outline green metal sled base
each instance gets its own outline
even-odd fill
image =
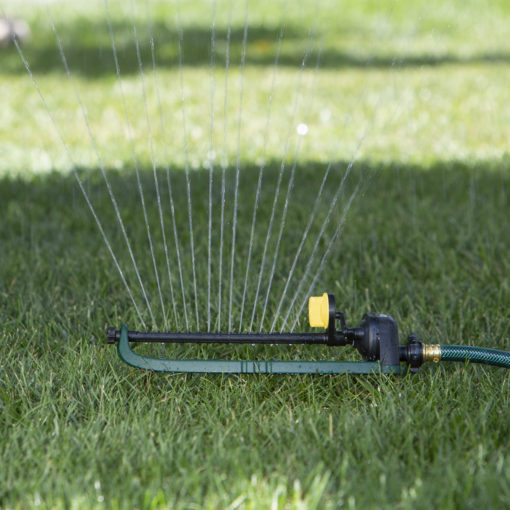
[[[143,356],[136,353],[131,349],[129,342],[128,329],[126,325],[121,325],[120,336],[117,346],[119,357],[128,364],[134,367],[151,371],[177,373],[265,374],[377,374],[384,373],[401,374],[401,365],[383,365],[378,362],[318,361],[282,361],[278,360],[270,361],[240,360],[178,360]]]

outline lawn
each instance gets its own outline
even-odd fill
[[[52,123],[15,47],[0,51],[0,508],[273,508],[502,508],[510,504],[510,460],[508,456],[510,378],[505,370],[473,365],[425,366],[416,377],[151,375],[121,364],[113,347],[104,345],[106,325],[186,329],[263,329],[308,330],[304,304],[309,293],[333,292],[352,325],[367,311],[392,314],[399,323],[402,343],[411,331],[430,343],[478,345],[510,350],[510,259],[510,159],[508,148],[510,60],[510,7],[504,2],[364,2],[342,5],[326,0],[291,3],[262,1],[249,3],[245,67],[242,62],[245,4],[191,1],[180,5],[183,69],[180,90],[177,3],[149,2],[158,71],[153,74],[145,2],[108,2],[123,81],[117,80],[103,2],[49,2],[48,13],[38,2],[1,1],[5,13],[26,18],[33,35],[21,48],[56,124]],[[356,359],[352,352],[339,348],[285,347],[141,347],[165,356]],[[131,300],[75,179],[81,181],[134,296]],[[110,183],[151,309],[151,316],[104,180]],[[143,66],[148,125],[131,18],[136,20]],[[250,248],[252,217],[261,161],[265,163],[253,240]],[[73,78],[67,79],[50,19],[54,20]],[[282,294],[308,221],[310,226],[286,294]],[[138,184],[142,187],[154,251],[151,257]],[[94,151],[76,92],[82,99],[98,149]],[[209,164],[213,164],[211,233],[209,245]],[[188,182],[192,204],[194,267],[190,247]],[[278,66],[272,74],[282,21],[285,29]],[[217,39],[211,67],[210,40],[213,15]],[[222,175],[225,183],[224,230],[221,235]],[[268,231],[282,167],[273,227]],[[296,135],[297,124],[307,124],[307,136]],[[315,202],[330,161],[326,188]],[[230,18],[228,82],[225,69]],[[186,130],[182,122],[181,99],[185,106]],[[237,240],[232,258],[233,221]]]

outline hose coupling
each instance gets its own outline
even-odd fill
[[[438,363],[441,359],[441,346],[438,344],[423,344],[423,362],[431,362]]]

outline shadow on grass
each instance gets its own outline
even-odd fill
[[[369,56],[342,50],[340,38],[337,47],[324,47],[320,59],[320,67],[333,69],[352,68],[366,69],[379,68],[477,64],[494,64],[510,62],[510,54],[503,52],[485,53],[464,57],[452,54],[422,54],[404,55],[381,51]],[[68,63],[72,72],[88,77],[99,77],[115,73],[115,66],[109,36],[106,25],[99,25],[83,19],[58,28]],[[64,68],[53,33],[45,26],[23,49],[32,70],[37,73],[64,72]],[[279,29],[262,26],[249,26],[246,64],[253,66],[271,66],[274,62],[277,49]],[[208,66],[210,62],[210,27],[184,26],[183,63],[187,66]],[[170,68],[178,66],[178,35],[176,30],[168,28],[165,23],[159,22],[153,24],[157,67]],[[121,73],[130,74],[139,72],[132,26],[127,22],[114,21],[113,26]],[[306,31],[292,26],[287,26],[279,60],[279,66],[300,67],[308,45],[308,35]],[[26,73],[25,69],[15,49],[11,47],[0,52],[1,72],[6,74]],[[231,33],[230,60],[233,67],[240,64],[242,51],[243,27],[233,27]],[[218,68],[224,66],[227,49],[227,30],[216,28],[216,64]],[[152,66],[151,53],[146,30],[139,28],[142,59],[147,70]],[[308,60],[308,67],[314,67],[317,55],[311,54]]]
[[[328,282],[332,292],[338,286],[350,307],[365,306],[369,288],[378,309],[392,309],[410,286],[413,293],[422,293],[420,300],[439,288],[451,293],[470,285],[493,286],[496,292],[510,271],[508,258],[510,227],[505,213],[510,205],[508,164],[493,162],[471,166],[457,162],[440,163],[430,168],[401,165],[376,166],[361,162],[355,166],[318,245],[312,272],[306,276],[306,263],[313,252],[313,244],[318,237],[348,162],[337,161],[306,240],[286,304],[290,301],[302,278],[307,283],[300,289],[302,299],[340,223],[349,196],[359,181],[362,185],[342,231],[341,240],[335,242],[313,293],[321,289],[321,282]],[[73,176],[53,174],[26,179],[0,179],[0,244],[0,293],[6,300],[35,291],[48,296],[47,306],[56,306],[64,295],[66,302],[76,302],[75,289],[87,295],[104,294],[113,311],[120,311],[136,323],[132,305]],[[208,266],[208,172],[191,172],[195,252],[198,295],[194,294],[185,176],[181,168],[171,172],[177,232],[179,238],[185,296],[189,317],[194,317],[196,298],[203,322],[207,306]],[[270,327],[289,271],[311,213],[325,165],[309,163],[297,170],[267,309],[265,328]],[[256,321],[260,320],[280,223],[288,175],[284,177],[273,230],[269,237],[266,267],[261,265],[279,167],[274,163],[266,168],[252,247],[252,268],[248,277],[247,310],[256,309]],[[113,170],[108,172],[139,268],[161,324],[157,287],[134,172]],[[220,236],[221,198],[219,173],[215,174],[212,208],[212,317],[218,314],[219,249],[223,246],[222,309],[226,321],[230,277],[234,168],[227,173],[223,245]],[[246,269],[258,167],[245,167],[240,179],[236,253],[234,271],[234,322],[238,323]],[[133,289],[138,287],[129,256],[99,170],[83,170],[81,174],[89,197]],[[172,302],[152,172],[148,169],[142,173],[148,215],[165,301]],[[177,271],[177,254],[164,172],[160,174],[162,205],[177,309],[184,307]],[[254,303],[258,274],[262,274],[262,292]],[[141,308],[145,307],[138,288],[136,298]]]

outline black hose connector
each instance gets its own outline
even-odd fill
[[[423,343],[414,335],[409,335],[407,345],[400,347],[400,360],[408,364],[408,370],[412,373],[416,373],[424,362],[423,355]]]

